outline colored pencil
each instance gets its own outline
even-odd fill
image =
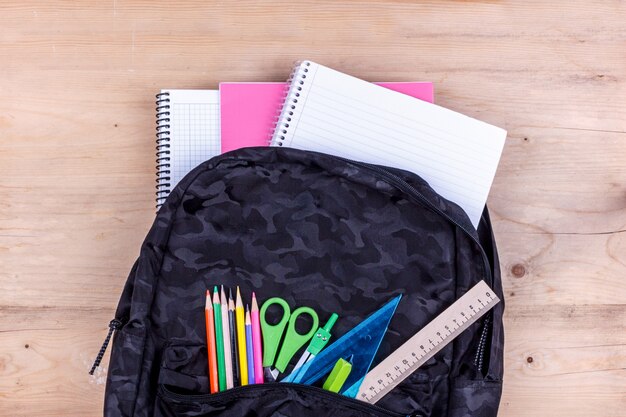
[[[232,296],[232,292],[229,288],[229,295],[228,304],[229,308],[228,312],[229,320],[229,327],[231,342],[231,355],[232,359],[233,379],[233,386],[235,387],[240,385],[240,374],[238,354],[237,343],[236,319],[235,316],[235,305]]]
[[[211,300],[210,290],[206,290],[205,314],[207,341],[208,363],[208,370],[210,385],[210,392],[215,393],[219,391],[218,374],[216,356],[216,348],[213,306]]]
[[[253,291],[252,296],[252,300],[251,317],[254,358],[254,371],[255,383],[260,384],[264,383],[262,360],[262,344],[260,322],[258,305],[255,294]]]
[[[213,303],[215,327],[215,334],[216,352],[218,372],[219,391],[224,391],[226,388],[225,361],[224,356],[224,346],[221,313],[221,307],[218,289],[215,285],[213,297]]]
[[[223,336],[224,348],[225,371],[226,385],[226,389],[233,388],[233,375],[231,351],[231,342],[229,321],[228,308],[228,304],[223,285],[221,288],[221,312]]]
[[[248,385],[248,370],[246,350],[245,321],[245,315],[239,288],[237,286],[236,303],[235,307],[236,321],[237,335],[240,375],[240,382],[242,386]]]
[[[248,306],[246,306],[245,318],[246,334],[246,347],[248,367],[248,384],[255,384],[254,371],[254,361],[252,329],[251,323],[250,312]]]

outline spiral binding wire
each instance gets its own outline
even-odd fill
[[[287,82],[283,95],[282,105],[278,110],[274,119],[274,123],[272,131],[270,135],[270,145],[283,146],[285,140],[287,136],[289,127],[301,93],[311,64],[308,60],[301,62],[296,62]]]
[[[157,174],[156,183],[156,208],[159,209],[171,191],[170,174],[170,116],[170,101],[168,92],[163,92],[156,95],[156,170]]]

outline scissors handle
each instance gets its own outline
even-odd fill
[[[273,297],[264,302],[260,311],[260,318],[262,331],[263,347],[263,359],[262,363],[264,367],[270,367],[273,365],[284,330],[291,315],[290,307],[284,299],[277,297]],[[268,308],[276,303],[281,306],[283,310],[282,316],[280,320],[276,325],[270,325],[266,319],[266,313]]]
[[[296,352],[312,338],[318,328],[319,320],[315,311],[309,307],[300,307],[293,312],[290,317],[286,335],[276,363],[276,367],[281,373],[284,372],[290,361]],[[305,334],[301,334],[297,332],[295,326],[297,318],[304,314],[309,315],[313,321],[311,329]]]

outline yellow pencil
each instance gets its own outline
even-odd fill
[[[248,370],[247,359],[246,344],[245,321],[245,315],[239,287],[237,287],[235,311],[236,318],[237,338],[240,373],[240,381],[242,386],[248,385]]]

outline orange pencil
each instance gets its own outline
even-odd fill
[[[208,362],[208,368],[210,387],[210,392],[215,393],[219,391],[218,370],[217,365],[216,348],[215,329],[213,307],[210,291],[206,290],[205,313],[206,328],[207,340]]]

